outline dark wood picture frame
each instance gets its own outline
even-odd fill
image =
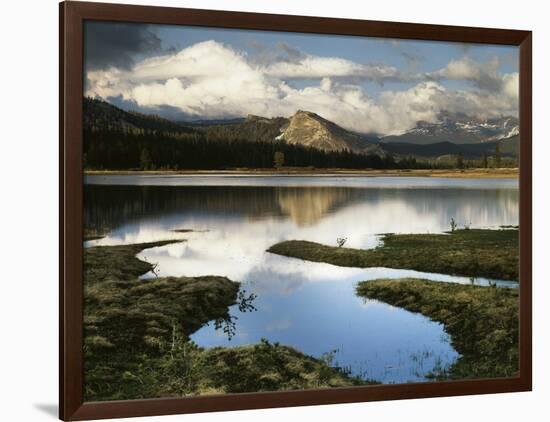
[[[60,193],[59,216],[60,230],[59,269],[60,273],[59,366],[59,417],[64,420],[81,420],[246,409],[448,396],[527,391],[531,391],[532,381],[532,164],[532,33],[527,31],[371,21],[158,7],[76,2],[60,3],[59,27],[60,35],[59,73]],[[84,20],[100,20],[282,31],[476,43],[499,44],[520,46],[519,81],[520,154],[519,158],[520,216],[520,376],[512,378],[485,379],[313,390],[236,394],[203,397],[137,400],[109,402],[83,402],[83,228],[83,170],[82,166],[83,102],[83,24]]]

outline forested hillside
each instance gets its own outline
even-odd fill
[[[184,133],[197,133],[197,129],[191,128],[154,115],[147,115],[136,112],[128,112],[121,109],[101,100],[84,97],[83,106],[83,121],[85,130],[92,132],[97,131],[111,131],[133,133],[163,132],[175,134]]]
[[[171,121],[158,116],[123,110],[106,102],[96,99],[84,98],[84,167],[89,170],[156,170],[256,168],[291,167],[342,168],[358,169],[365,168],[381,169],[414,168],[517,167],[518,135],[507,139],[476,144],[455,144],[448,142],[420,145],[408,143],[382,143],[354,134],[311,112],[298,111],[290,120],[282,117],[268,118],[251,115],[244,119],[219,120],[212,122],[188,123]]]
[[[245,139],[228,140],[196,133],[180,135],[176,137],[161,133],[134,134],[117,131],[86,131],[84,135],[84,164],[86,169],[141,169],[145,170],[166,169],[223,169],[239,167],[260,168],[273,168],[275,153],[282,153],[282,165],[291,166],[328,168],[332,167],[357,168],[393,168],[406,165],[404,161],[396,164],[391,157],[382,158],[377,155],[367,155],[355,154],[348,151],[336,152],[326,152],[313,148],[287,144],[285,141],[258,142],[253,145]]]
[[[142,169],[146,170],[165,169],[222,169],[239,167],[262,168],[272,168],[275,164],[275,152],[279,158],[278,166],[368,168],[384,168],[410,165],[405,159],[397,165],[391,156],[383,158],[377,155],[369,155],[353,153],[349,151],[325,151],[297,144],[290,144],[277,138],[289,120],[284,118],[268,119],[256,116],[249,116],[240,123],[188,126],[158,117],[132,112],[127,112],[100,100],[84,98],[84,165],[86,169]]]

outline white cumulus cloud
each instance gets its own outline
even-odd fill
[[[185,48],[176,53],[144,59],[129,70],[113,68],[87,72],[87,95],[105,98],[118,97],[146,108],[154,108],[168,105],[176,108],[186,115],[201,118],[213,118],[239,116],[254,114],[270,117],[291,115],[299,109],[310,110],[349,129],[364,132],[375,132],[385,134],[397,134],[413,127],[418,120],[435,121],[441,110],[486,116],[517,113],[518,74],[498,74],[498,63],[490,62],[479,64],[470,59],[452,61],[443,69],[424,75],[404,75],[397,68],[380,64],[362,64],[335,57],[318,57],[304,54],[291,61],[277,61],[265,64],[256,63],[244,54],[216,41],[204,41]],[[358,82],[350,83],[356,79],[381,82],[388,80],[416,81],[414,86],[399,91],[385,90],[374,99]],[[448,90],[441,82],[447,79],[471,81],[474,86],[471,90]],[[296,79],[312,79],[318,83],[302,88],[295,87],[289,82]]]

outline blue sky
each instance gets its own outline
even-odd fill
[[[495,56],[501,57],[503,62],[501,68],[502,72],[516,72],[518,68],[517,48],[512,46],[468,44],[460,43],[407,40],[314,34],[243,30],[191,27],[168,25],[158,26],[158,34],[164,48],[178,46],[183,48],[204,40],[214,40],[225,43],[250,54],[255,54],[259,45],[273,48],[282,41],[305,52],[320,56],[337,56],[360,62],[378,62],[406,68],[408,62],[403,52],[423,58],[419,63],[419,70],[427,71],[445,66],[451,59],[463,57],[466,53],[479,61],[483,61]]]
[[[214,40],[231,46],[252,56],[261,54],[262,49],[276,49],[278,44],[283,42],[306,53],[319,56],[335,56],[361,63],[382,63],[401,68],[407,68],[414,66],[416,71],[425,72],[443,67],[452,60],[467,56],[479,62],[483,62],[495,57],[500,59],[500,70],[504,73],[518,72],[518,49],[513,46],[489,45],[376,38],[315,34],[246,30],[239,30],[215,28],[186,27],[171,25],[158,26],[158,34],[164,49],[175,48],[181,49],[205,40]],[[449,81],[446,85],[459,89],[468,87],[468,83],[461,81]],[[367,84],[372,94],[377,94],[385,88],[375,83]],[[402,88],[409,87],[412,83],[393,82],[394,86]]]
[[[516,47],[310,34],[207,28],[165,25],[123,24],[89,22],[85,34],[86,94],[103,98],[123,107],[153,112],[187,120],[210,118],[237,117],[250,113],[270,116],[290,115],[300,108],[308,108],[349,128],[364,132],[399,133],[419,120],[435,121],[441,111],[469,113],[479,118],[517,114],[517,89],[518,51]]]

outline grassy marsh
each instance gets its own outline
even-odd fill
[[[425,169],[361,169],[327,168],[296,167],[290,168],[289,167],[276,170],[269,168],[239,168],[224,170],[196,170],[192,169],[186,170],[85,170],[85,175],[166,175],[207,174],[230,175],[248,174],[259,175],[300,175],[319,176],[335,174],[342,175],[351,175],[381,177],[387,176],[410,177],[433,177],[456,178],[486,178],[490,179],[513,178],[518,178],[518,168],[470,168],[462,170],[454,169],[435,169],[431,170]]]
[[[189,336],[210,321],[231,337],[235,329],[234,317],[229,314],[229,307],[237,302],[243,308],[252,307],[253,294],[247,297],[239,288],[239,283],[220,276],[188,277],[168,277],[139,280],[138,276],[155,269],[155,264],[139,260],[135,255],[144,249],[161,246],[181,241],[176,240],[117,246],[102,246],[86,248],[84,254],[84,334],[85,376],[84,401],[112,400],[180,396],[229,392],[246,392],[356,385],[364,382],[349,376],[342,370],[334,368],[322,360],[307,356],[292,348],[264,341],[259,344],[227,349],[223,348],[205,349],[199,347],[190,340]]]
[[[418,279],[402,279],[396,280],[381,279],[361,282],[357,285],[357,294],[362,297],[381,301],[414,312],[418,312],[433,320],[444,324],[446,332],[451,336],[452,345],[462,355],[445,373],[433,374],[434,378],[447,378],[456,379],[494,377],[507,377],[517,375],[519,362],[518,345],[519,339],[518,310],[518,289],[484,287],[440,282]]]
[[[400,269],[409,269],[418,271],[475,277],[484,277],[511,280],[518,280],[519,252],[519,243],[518,230],[512,229],[500,230],[463,229],[443,234],[383,234],[381,245],[373,249],[357,249],[325,245],[303,240],[291,240],[278,243],[269,248],[268,252],[290,257],[348,267],[382,267]]]

